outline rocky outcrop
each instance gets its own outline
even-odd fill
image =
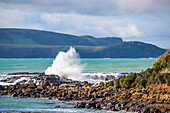
[[[47,84],[45,83],[40,85],[36,85],[35,83],[13,85],[9,86],[1,86],[1,90],[0,95],[10,95],[16,97],[25,98],[29,97],[34,98],[43,98],[41,97],[50,98],[58,98],[58,99],[63,101],[74,100],[81,100],[74,106],[77,108],[99,109],[110,110],[114,111],[123,110],[137,112],[144,112],[142,113],[149,112],[170,112],[170,87],[166,84],[154,84],[149,86],[145,88],[139,87],[127,89],[123,88],[117,88],[110,86],[106,84],[99,84],[94,85],[87,82],[82,82],[78,83],[74,82],[76,83],[63,83],[59,85],[53,85]]]
[[[8,85],[23,84],[28,84],[32,82],[36,84],[37,85],[45,84],[54,85],[59,85],[61,81],[60,82],[60,77],[57,75],[46,75],[43,73],[31,73],[25,72],[21,72],[19,73],[10,73],[5,76],[1,76],[0,82],[5,84]]]

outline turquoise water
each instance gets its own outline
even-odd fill
[[[152,63],[157,59],[104,59],[96,58],[94,59],[80,59],[80,64],[84,66],[83,72],[98,72],[98,73],[116,72],[122,73],[123,72],[139,72],[142,70],[144,70],[152,66]],[[0,58],[0,73],[1,75],[4,74],[16,72],[44,72],[47,68],[49,66],[52,64],[54,59],[46,58],[40,58],[36,59],[32,58],[14,59],[8,59]]]
[[[88,109],[78,109],[74,108],[74,104],[72,104],[76,102],[69,101],[71,102],[64,102],[64,103],[55,99],[49,100],[50,99],[30,98],[14,98],[4,97],[0,97],[0,112],[48,112],[65,113],[112,113],[111,111],[98,110]],[[55,108],[56,106],[60,106],[59,108]],[[114,113],[116,112],[112,112]]]
[[[40,99],[29,98],[19,99],[21,98],[16,98],[0,97],[0,112],[46,112],[67,113],[103,113],[112,112],[110,111],[95,110],[87,109],[79,109],[73,108],[75,106],[71,104],[74,102],[69,102],[63,103],[60,101],[53,99],[53,100],[38,98]],[[95,72],[100,73],[117,72],[121,73],[122,72],[141,72],[139,71],[144,70],[147,68],[151,67],[152,63],[157,59],[80,59],[80,63],[84,68],[83,72]],[[28,59],[30,58],[24,59],[8,59],[0,58],[0,75],[9,73],[18,72],[44,72],[48,66],[52,64],[54,59],[43,58],[35,59]],[[55,106],[60,106],[60,108],[55,108]],[[118,113],[122,112],[124,111],[118,111],[120,112]],[[49,103],[51,104],[46,104]]]

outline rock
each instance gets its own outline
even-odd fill
[[[94,101],[95,99],[96,98],[91,98],[90,101]]]
[[[150,112],[153,113],[162,113],[160,112],[162,111],[157,108],[154,108],[150,109]]]
[[[18,95],[15,91],[15,93],[10,96],[17,97],[18,97]]]
[[[150,109],[148,108],[143,108],[141,111],[141,113],[150,113]]]
[[[31,83],[27,85],[29,86],[27,87],[32,88],[36,88],[36,84],[35,83]]]
[[[80,102],[76,103],[75,109],[76,108],[85,108],[86,102],[81,102],[79,103]]]
[[[0,86],[0,90],[4,90],[4,88],[1,84]]]
[[[90,108],[94,107],[95,109],[95,103],[93,102],[88,102],[87,104],[86,102],[85,108]]]
[[[46,77],[45,75],[44,81],[45,81],[51,85],[59,85],[60,83],[60,77],[57,75],[47,75]]]
[[[56,106],[53,108],[60,108],[60,106]]]
[[[38,87],[37,85],[37,89],[38,91],[42,91],[44,89],[43,85],[39,85]]]
[[[120,105],[119,103],[115,105],[115,109],[117,110],[121,110],[121,103]]]
[[[98,102],[95,106],[96,109],[101,109],[101,106]]]

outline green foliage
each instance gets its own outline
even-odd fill
[[[104,86],[104,83],[102,82],[100,82],[100,86]]]
[[[170,58],[170,50],[168,50],[156,60],[157,61],[153,63],[152,68],[157,72],[162,72],[160,71],[166,69],[164,68],[169,68]]]
[[[145,87],[145,82],[146,84],[145,79],[140,79],[138,82],[138,84],[144,87]]]
[[[116,83],[115,88],[121,88],[119,84],[117,84]]]
[[[154,80],[155,75],[156,77],[156,72],[154,70],[152,73],[148,78],[148,80]]]
[[[6,28],[4,29],[0,29],[0,43],[17,44],[23,44],[30,45],[28,44],[35,45],[60,45],[71,46],[75,45],[92,46],[104,46],[121,43],[122,41],[122,39],[117,37],[113,37],[97,38],[90,36],[79,36],[71,35],[60,33],[51,32],[45,31],[36,30],[26,29],[20,29]]]
[[[134,83],[137,76],[137,75],[136,73],[133,73],[127,76],[122,77],[119,79],[120,86],[124,88],[129,88],[133,86],[134,87],[136,84]],[[133,83],[133,84],[132,83]],[[132,84],[132,85],[131,84]]]
[[[121,80],[123,83],[123,87],[127,88],[132,86],[130,85],[135,81],[136,75],[136,73],[133,73],[127,76],[122,78]]]
[[[134,82],[132,84],[131,82],[131,87],[134,87],[138,84]]]
[[[110,86],[114,86],[114,80],[112,80],[106,83]]]
[[[126,76],[119,78],[117,83],[120,83],[115,85],[117,85],[116,87],[120,86],[120,87],[124,88],[128,88],[138,86],[146,87],[146,85],[148,85],[156,83],[160,83],[165,84],[165,83],[169,85],[170,85],[170,74],[168,70],[170,70],[169,68],[170,64],[170,50],[168,50],[164,55],[160,56],[157,60],[153,65],[151,69],[147,69],[146,71],[142,71],[141,73],[135,73],[131,74],[128,76]]]

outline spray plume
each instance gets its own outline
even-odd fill
[[[53,74],[58,75],[63,78],[63,77],[66,78],[77,80],[79,80],[81,76],[80,75],[82,70],[82,66],[80,65],[78,57],[79,57],[78,53],[76,52],[75,48],[71,47],[70,48],[67,52],[64,52],[60,51],[59,54],[58,54],[53,62],[53,64],[45,70],[45,74],[48,75]]]

